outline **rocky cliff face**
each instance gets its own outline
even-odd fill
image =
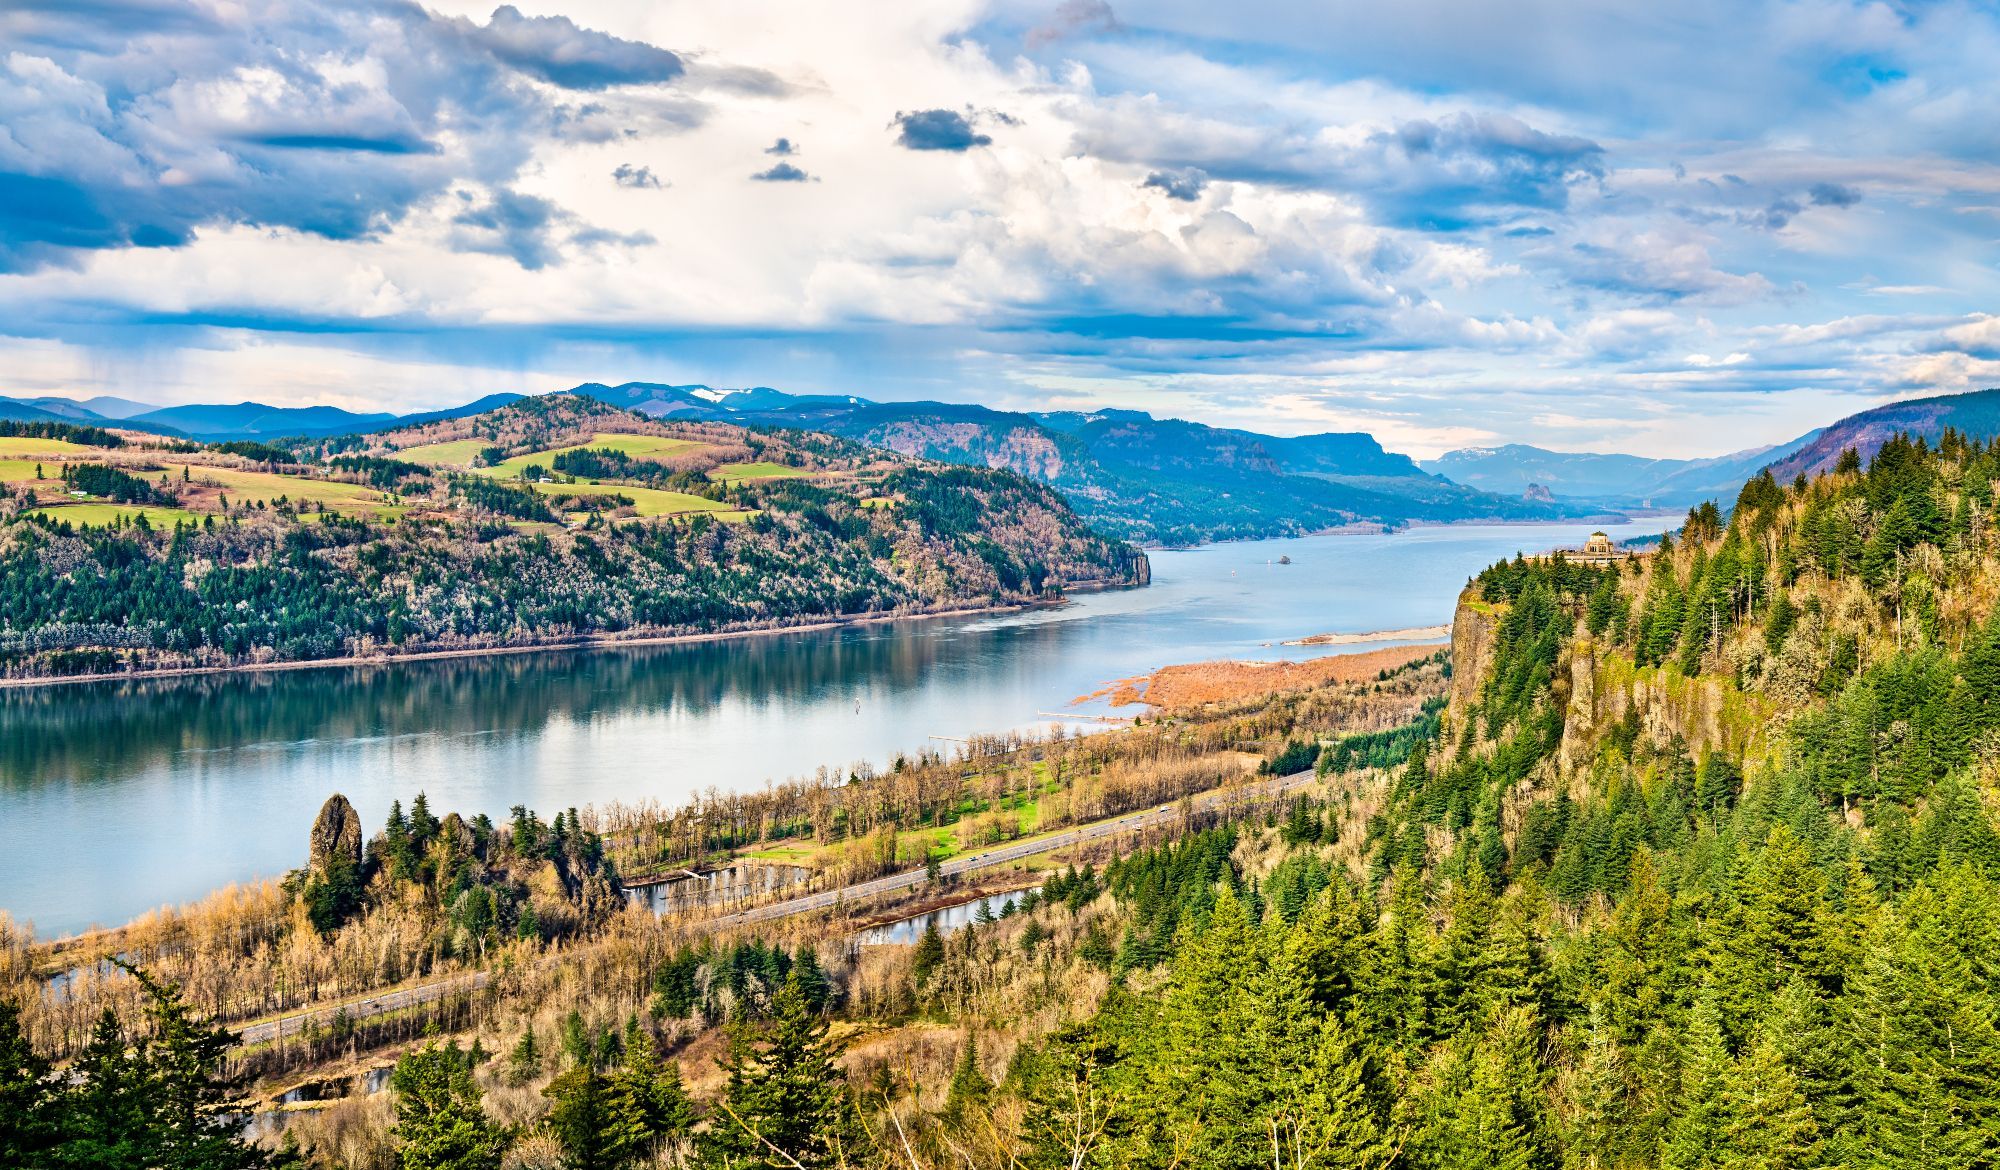
[[[1465,710],[1475,702],[1487,673],[1493,665],[1493,648],[1498,622],[1495,607],[1479,599],[1470,589],[1461,594],[1453,619],[1451,644],[1452,674],[1448,714],[1452,728],[1461,728]]]
[[[324,877],[336,859],[343,859],[357,869],[362,862],[363,832],[360,817],[352,805],[343,795],[337,793],[328,798],[316,818],[309,837],[309,870],[316,875]]]
[[[1594,757],[1598,740],[1631,714],[1636,714],[1640,736],[1660,746],[1670,744],[1677,735],[1696,758],[1719,753],[1732,760],[1749,762],[1769,750],[1768,732],[1778,713],[1766,698],[1739,690],[1729,680],[1709,675],[1690,678],[1669,667],[1637,668],[1628,655],[1601,647],[1581,631],[1565,650],[1567,689],[1559,764],[1564,773],[1586,765]]]
[[[1771,749],[1769,732],[1779,712],[1768,698],[1739,690],[1729,679],[1708,675],[1691,678],[1670,667],[1637,668],[1629,655],[1598,643],[1579,625],[1563,651],[1552,686],[1552,699],[1564,712],[1563,739],[1556,758],[1559,771],[1566,775],[1589,766],[1603,737],[1634,712],[1642,738],[1663,747],[1679,735],[1696,759],[1718,752],[1741,763],[1756,760]],[[1449,711],[1451,734],[1458,734],[1466,710],[1475,703],[1494,662],[1494,640],[1503,609],[1482,601],[1469,589],[1459,600],[1452,631],[1452,674]]]

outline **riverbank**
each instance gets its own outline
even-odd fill
[[[1160,710],[1182,709],[1220,702],[1240,702],[1282,692],[1335,683],[1362,681],[1437,653],[1438,645],[1433,642],[1294,661],[1214,661],[1166,666],[1147,674],[1124,678],[1099,691],[1079,698],[1077,703],[1104,697],[1111,706],[1145,705]]]
[[[1394,640],[1403,641],[1441,642],[1449,639],[1452,627],[1448,624],[1358,633],[1327,633],[1286,640],[1280,644],[1287,646],[1354,645]]]
[[[257,663],[162,668],[49,677],[0,679],[0,691],[76,684],[396,665],[415,662],[506,656],[562,651],[583,651],[645,646],[711,643],[797,633],[809,633],[898,622],[1013,614],[1060,607],[1068,602],[1068,597],[1051,600],[887,614],[878,613],[801,623],[746,626],[688,634],[615,634],[494,646]],[[1071,588],[1078,593],[1144,587],[1137,585],[1096,584]]]

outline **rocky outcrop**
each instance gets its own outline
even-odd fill
[[[1727,679],[1707,674],[1691,678],[1668,666],[1638,668],[1624,652],[1600,646],[1584,634],[1569,646],[1563,740],[1559,755],[1560,768],[1566,773],[1589,764],[1595,756],[1599,740],[1631,714],[1636,714],[1639,735],[1657,745],[1666,746],[1679,736],[1696,759],[1715,753],[1747,765],[1767,753],[1772,743],[1768,732],[1778,719],[1777,708],[1765,697],[1738,689]]]
[[[309,870],[315,875],[326,876],[336,860],[344,860],[353,868],[358,868],[362,862],[363,832],[359,814],[343,795],[336,793],[324,803],[312,827],[309,839]]]
[[[1452,676],[1448,715],[1453,728],[1462,727],[1465,712],[1476,700],[1485,677],[1492,665],[1498,616],[1493,606],[1479,599],[1470,588],[1461,595],[1453,618],[1451,648]]]
[[[438,839],[447,845],[460,857],[472,856],[476,848],[476,837],[472,830],[458,813],[453,812],[446,815],[440,824]]]
[[[1663,747],[1679,736],[1696,758],[1718,753],[1747,766],[1772,751],[1771,728],[1781,722],[1779,707],[1762,695],[1741,690],[1728,677],[1705,675],[1690,678],[1671,666],[1638,667],[1624,650],[1598,643],[1580,626],[1566,647],[1551,691],[1564,714],[1563,738],[1556,756],[1557,770],[1566,775],[1589,767],[1604,736],[1635,712],[1641,738]],[[1452,735],[1456,735],[1494,665],[1494,643],[1504,607],[1487,604],[1469,589],[1459,599],[1452,631],[1452,676],[1448,716]]]

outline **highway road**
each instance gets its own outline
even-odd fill
[[[325,1028],[342,1009],[353,1021],[432,1002],[451,994],[477,990],[489,981],[487,972],[475,972],[441,981],[383,992],[366,998],[308,1009],[246,1026],[237,1033],[242,1044],[254,1044],[300,1033],[310,1020]],[[942,876],[957,876],[1005,865],[1036,855],[1173,823],[1183,815],[1178,802],[950,859],[939,866]],[[739,925],[780,919],[919,886],[927,879],[921,868],[754,907],[708,920],[719,925]],[[1307,771],[1201,795],[1192,801],[1193,812],[1207,812],[1249,799],[1270,799],[1313,784],[1314,773]]]
[[[311,1020],[326,1028],[340,1011],[345,1010],[350,1019],[358,1020],[432,1002],[454,993],[475,991],[490,981],[488,973],[481,971],[427,984],[387,991],[360,999],[310,1008],[276,1018],[247,1025],[237,1032],[239,1041],[245,1045],[273,1041],[282,1036],[298,1035]]]
[[[940,864],[942,876],[956,876],[1004,865],[1035,855],[1174,822],[1182,815],[1177,803],[1086,824],[1070,830],[996,847],[990,850],[954,858]],[[720,925],[739,925],[783,918],[921,885],[926,879],[925,870],[913,870],[751,908],[712,919]],[[1193,800],[1194,812],[1205,812],[1250,798],[1262,799],[1280,796],[1313,783],[1316,777],[1310,770],[1207,794]]]

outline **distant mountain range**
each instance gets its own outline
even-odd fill
[[[1844,450],[1856,449],[1865,460],[1896,434],[1905,433],[1935,441],[1948,427],[1980,439],[2000,438],[2000,388],[1893,403],[1858,413],[1779,445],[1750,449],[1710,459],[1650,459],[1624,454],[1561,453],[1525,445],[1464,449],[1421,463],[1423,469],[1465,485],[1499,493],[1529,492],[1534,484],[1555,498],[1591,502],[1607,508],[1686,507],[1711,498],[1728,505],[1743,482],[1767,467],[1782,481],[1831,470]]]
[[[1755,448],[1707,459],[1646,458],[1635,455],[1558,452],[1521,444],[1457,450],[1420,464],[1425,470],[1469,486],[1502,493],[1526,492],[1539,488],[1554,498],[1592,502],[1607,508],[1675,508],[1689,506],[1711,498],[1733,499],[1740,486],[1765,466],[1806,446],[1824,432],[1816,431],[1785,444]]]
[[[1767,465],[1783,478],[1826,470],[1848,446],[1868,455],[1899,430],[1935,438],[1948,426],[1979,437],[2000,436],[2000,389],[1917,400],[1868,410],[1786,443],[1707,459],[1651,459],[1625,454],[1563,453],[1521,444],[1459,450],[1422,463],[1386,450],[1365,432],[1278,437],[1123,410],[1027,413],[945,402],[882,403],[851,395],[795,395],[768,387],[734,389],[629,381],[615,386],[587,382],[569,391],[649,416],[824,432],[927,459],[1008,469],[1059,488],[1099,529],[1123,539],[1169,544],[1300,533],[1349,526],[1473,520],[1516,521],[1607,517],[1639,507],[1681,508],[1712,498],[1728,503],[1742,483]],[[335,437],[478,414],[524,397],[502,392],[450,409],[402,415],[357,413],[331,407],[284,408],[257,403],[163,407],[119,398],[0,398],[0,419],[59,421],[115,426],[208,441]]]
[[[1427,473],[1406,456],[1387,452],[1367,433],[1338,433],[1282,438],[1123,410],[1028,413],[941,402],[880,403],[852,396],[794,396],[766,387],[728,392],[700,386],[629,383],[615,387],[587,383],[571,391],[654,416],[709,420],[824,432],[930,460],[1006,468],[1061,489],[1079,512],[1108,534],[1135,541],[1173,544],[1308,532],[1354,525],[1399,526],[1419,521],[1560,519],[1602,514],[1596,505],[1491,493]]]
[[[292,437],[315,438],[371,432],[411,424],[480,413],[518,400],[524,395],[501,392],[452,409],[401,415],[389,413],[358,413],[327,406],[288,408],[250,402],[227,405],[194,405],[164,407],[106,396],[81,401],[51,396],[30,399],[0,397],[0,419],[15,421],[50,421],[116,427],[209,442],[240,440],[267,440]]]

